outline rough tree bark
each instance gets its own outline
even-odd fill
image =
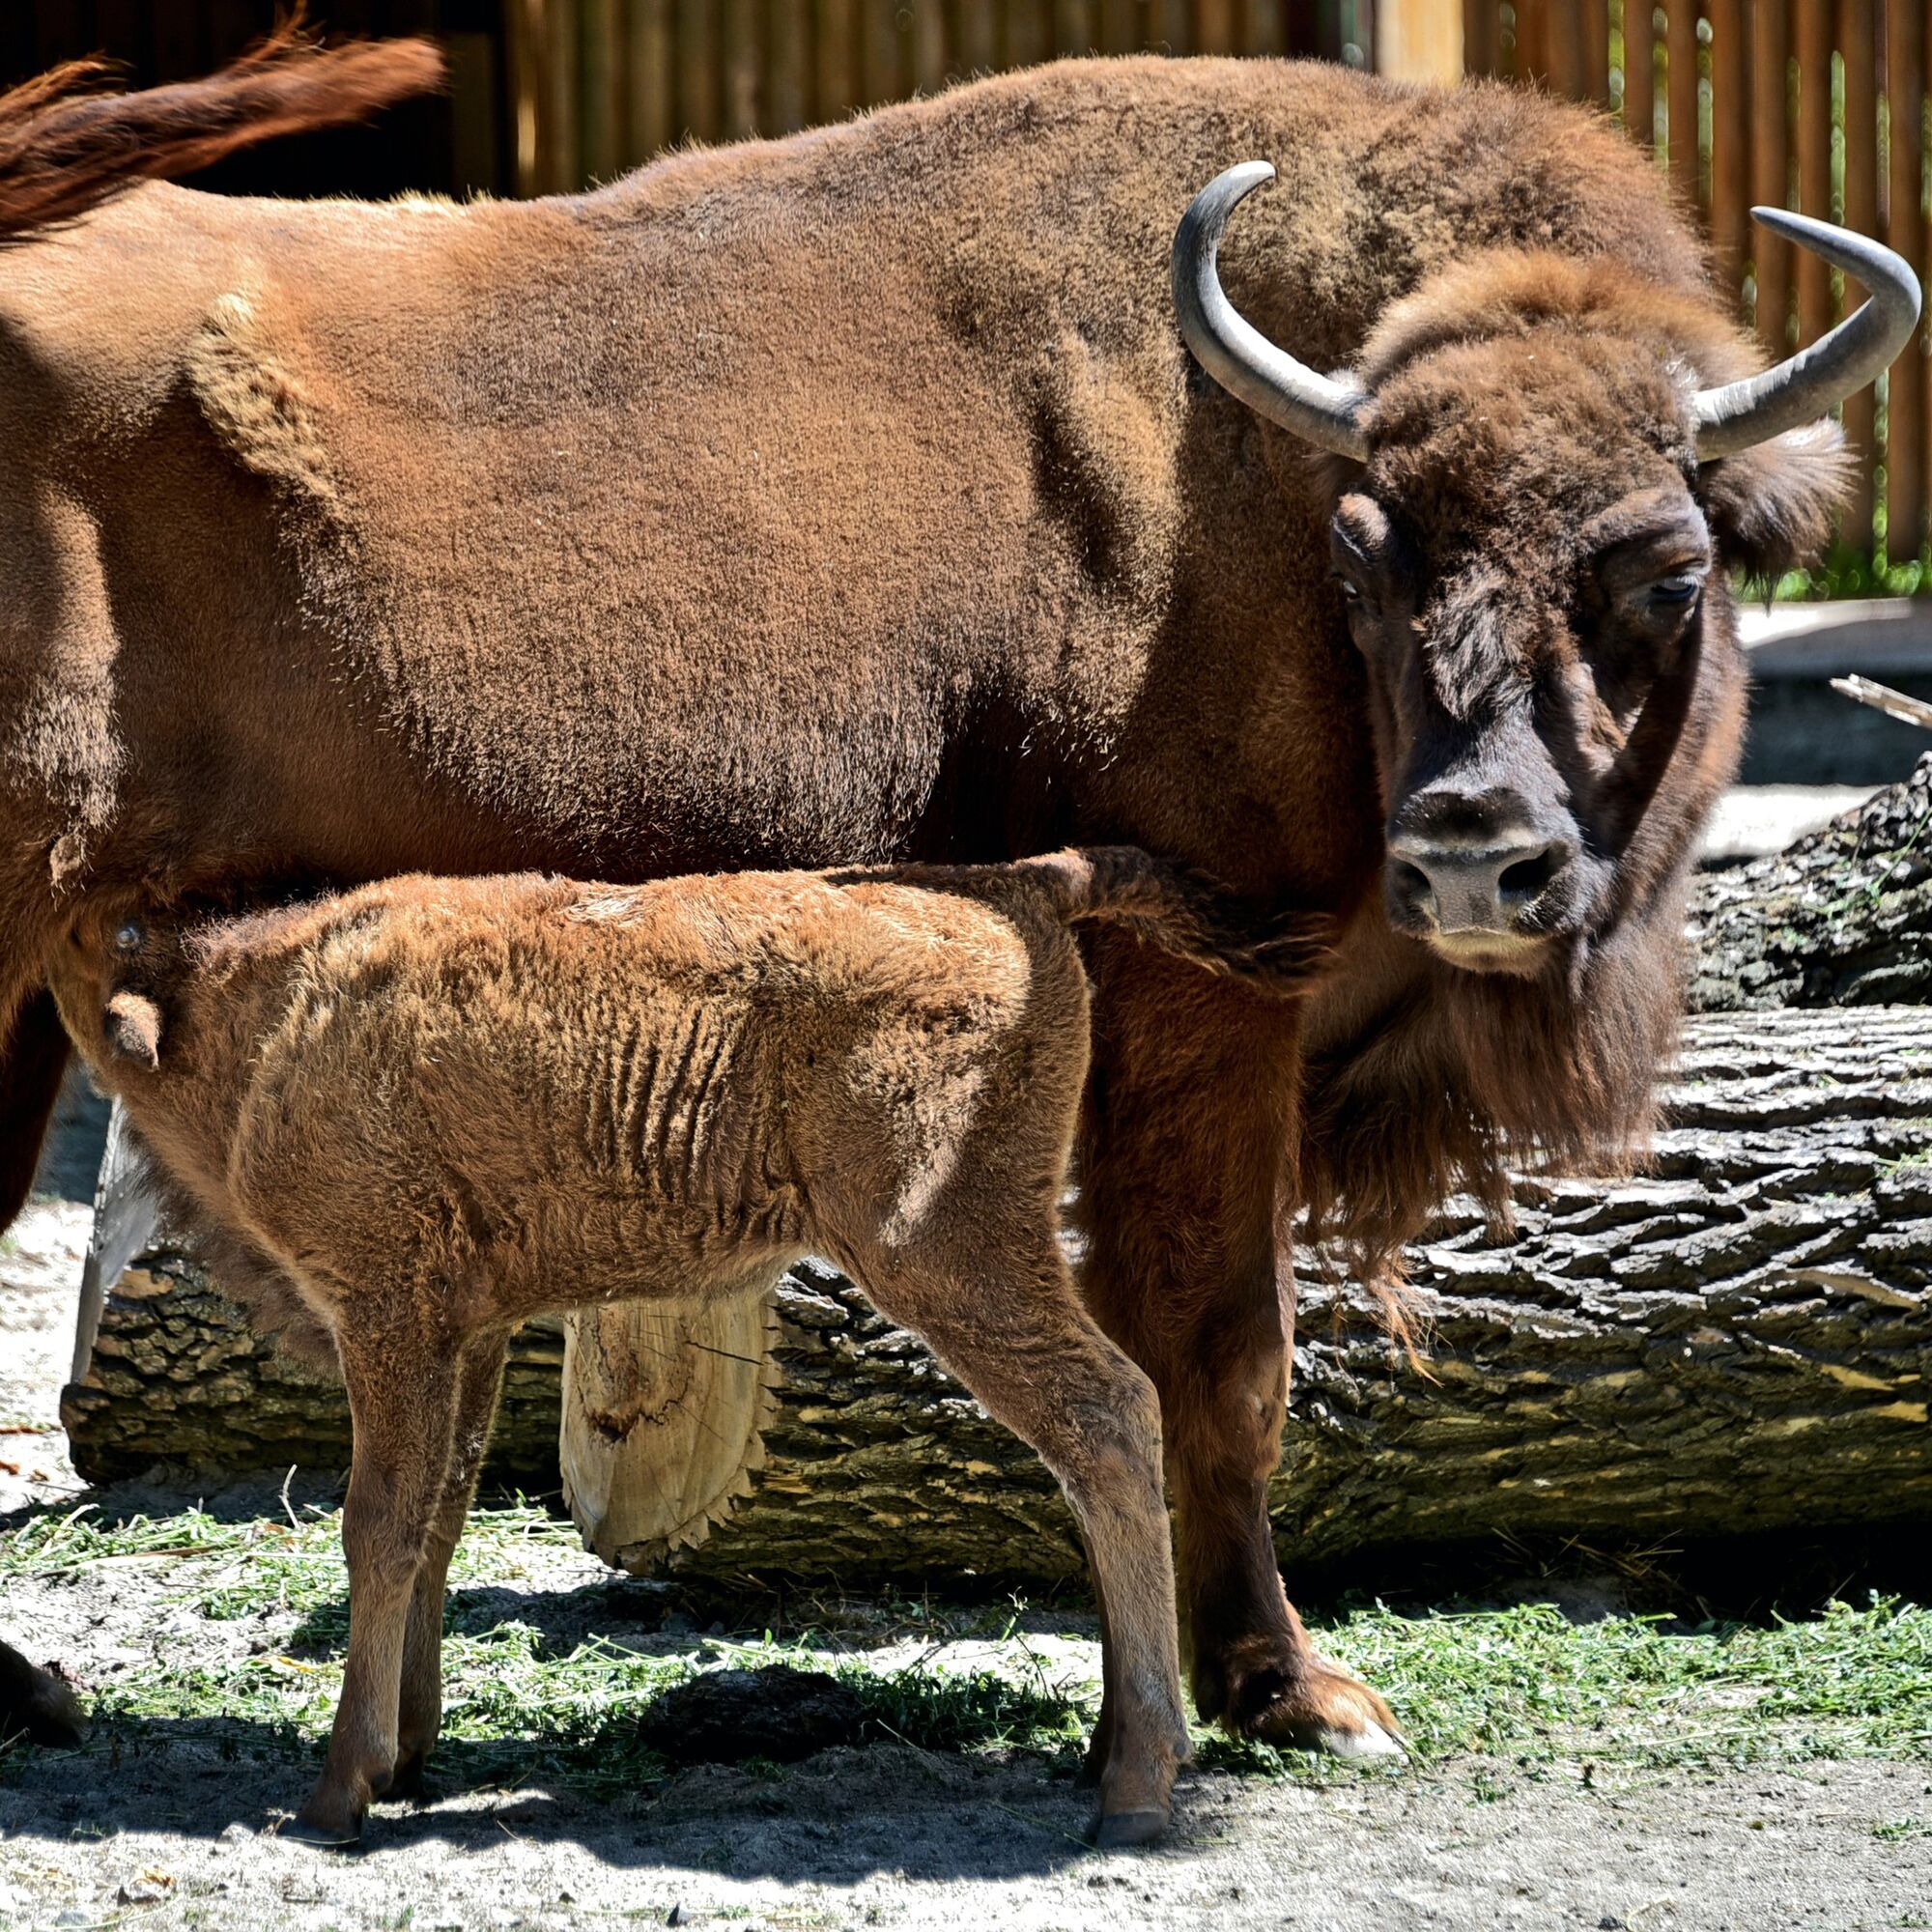
[[[1275,1521],[1297,1561],[1509,1531],[1684,1534],[1932,1514],[1932,1010],[1869,1009],[1704,1017],[1693,1022],[1653,1173],[1632,1181],[1522,1180],[1516,1238],[1492,1246],[1474,1215],[1452,1211],[1413,1270],[1434,1328],[1420,1369],[1401,1360],[1310,1256]],[[803,1269],[780,1294],[779,1385],[761,1464],[731,1520],[675,1564],[707,1575],[780,1570],[846,1579],[939,1573],[1053,1578],[1080,1568],[1070,1523],[1048,1477],[906,1334],[880,1321],[838,1276]],[[68,1393],[77,1463],[97,1476],[170,1456],[231,1464],[341,1463],[348,1444],[339,1398],[242,1334],[190,1264],[164,1257],[132,1271],[110,1300],[87,1383]],[[550,1334],[523,1341],[497,1446],[502,1466],[554,1482],[558,1340]]]
[[[1878,791],[1864,806],[1776,854],[1701,879],[1690,921],[1692,972],[1689,999],[1692,1011],[1763,1010],[1781,1007],[1932,1004],[1932,755],[1926,756],[1906,782]]]

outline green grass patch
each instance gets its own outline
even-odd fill
[[[1408,1727],[1414,1764],[1425,1769],[1474,1752],[1538,1775],[1561,1764],[1631,1771],[1860,1756],[1932,1758],[1932,1609],[1888,1598],[1792,1622],[1685,1624],[1622,1616],[1576,1626],[1548,1605],[1407,1615],[1376,1604],[1314,1625],[1318,1644],[1381,1689]],[[444,1776],[471,1785],[561,1779],[592,1792],[638,1786],[668,1771],[639,1737],[639,1719],[662,1692],[708,1666],[781,1663],[832,1671],[859,1691],[870,1735],[936,1751],[1036,1751],[1070,1768],[1097,1710],[1097,1648],[1091,1640],[1040,1634],[1026,1610],[820,1607],[837,1613],[743,1642],[712,1636],[557,1639],[474,1592],[457,1604],[445,1646],[447,1728],[439,1758]],[[189,1611],[214,1625],[254,1622],[253,1647],[157,1643],[156,1662],[124,1669],[96,1695],[97,1749],[139,1748],[160,1723],[193,1723],[231,1753],[314,1754],[326,1733],[339,1686],[347,1609],[336,1516],[308,1510],[288,1520],[223,1521],[198,1510],[107,1525],[84,1509],[44,1511],[0,1545],[0,1580],[125,1574],[160,1624]],[[531,1506],[478,1511],[453,1565],[452,1585],[570,1590],[584,1579],[573,1531]],[[1334,1779],[1353,1771],[1201,1733],[1203,1763],[1255,1776]]]

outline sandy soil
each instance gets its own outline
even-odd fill
[[[455,1793],[423,1807],[379,1806],[362,1853],[344,1859],[278,1841],[272,1826],[300,1797],[310,1771],[271,1735],[213,1738],[197,1722],[125,1721],[78,1754],[15,1754],[0,1764],[0,1926],[558,1928],[618,1920],[781,1928],[881,1925],[1114,1932],[1121,1926],[1346,1928],[1350,1932],[1496,1926],[1846,1932],[1932,1925],[1932,1775],[1923,1763],[1862,1762],[1586,1785],[1576,1774],[1534,1782],[1511,1766],[1472,1759],[1321,1787],[1194,1772],[1183,1784],[1173,1840],[1153,1852],[1099,1858],[1080,1843],[1086,1795],[1029,1757],[1003,1764],[888,1746],[828,1751],[779,1774],[707,1767],[612,1803],[591,1803],[562,1787]],[[54,1420],[87,1222],[84,1205],[42,1200],[0,1254],[0,1421],[32,1426],[0,1441],[0,1511],[74,1490]],[[25,1585],[0,1607],[0,1632],[98,1685],[165,1650],[259,1646],[281,1635],[270,1621],[209,1623],[182,1605],[160,1566],[133,1560],[73,1583]],[[564,1549],[492,1598],[560,1643],[625,1613],[651,1586],[614,1582],[590,1559]],[[162,1486],[100,1492],[103,1511],[179,1508],[196,1497]],[[265,1507],[243,1491],[221,1506]]]

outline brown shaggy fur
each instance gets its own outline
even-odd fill
[[[1305,1199],[1378,1258],[1401,1243],[1449,1185],[1495,1191],[1499,1160],[1520,1145],[1566,1158],[1640,1133],[1652,1067],[1670,1037],[1678,904],[1700,812],[1735,763],[1743,673],[1723,571],[1771,567],[1822,542],[1839,468],[1823,432],[1699,468],[1690,450],[1690,393],[1756,364],[1654,168],[1589,112],[1489,86],[1431,93],[1311,64],[1124,59],[1018,72],[788,140],[678,155],[587,196],[517,204],[288,207],[144,186],[6,261],[0,302],[0,1026],[41,986],[76,898],[538,867],[610,879],[748,866],[1008,857],[1072,842],[1130,842],[1203,867],[1259,905],[1325,908],[1348,922],[1335,971],[1306,1003],[1272,1002],[1110,929],[1091,936],[1096,1036],[1081,1151],[1092,1310],[1160,1389],[1200,1706],[1278,1743],[1368,1736],[1374,1713],[1310,1652],[1282,1592],[1264,1511],[1285,1397],[1293,1289],[1279,1233]],[[1385,832],[1427,775],[1489,760],[1538,792],[1578,849],[1558,923],[1500,972],[1393,924],[1381,881]],[[1321,464],[1200,376],[1178,339],[1167,248],[1188,199],[1228,163],[1260,156],[1280,179],[1241,209],[1222,249],[1226,287],[1253,323],[1313,366],[1360,372],[1374,403],[1366,469]],[[1655,635],[1603,592],[1634,503],[1704,531],[1706,593],[1675,636]],[[1394,540],[1378,615],[1346,615],[1328,546],[1337,514],[1380,517]],[[44,1008],[29,1008],[7,1051],[25,1141],[57,1065]],[[139,173],[143,153],[121,143],[62,165]]]
[[[353,1613],[348,1664],[328,1762],[299,1823],[328,1842],[355,1837],[370,1798],[418,1773],[439,1726],[442,1580],[487,1436],[509,1332],[537,1311],[642,1296],[758,1293],[808,1251],[835,1258],[1046,1459],[1080,1520],[1105,1608],[1107,1700],[1098,1766],[1102,1841],[1137,1841],[1164,1826],[1175,1767],[1186,1756],[1155,1390],[1080,1307],[1056,1228],[1088,1059],[1088,987],[1071,926],[1120,921],[1181,958],[1298,991],[1323,954],[1321,922],[1296,922],[1257,950],[1210,899],[1141,853],[1115,849],[986,868],[736,875],[621,888],[531,879],[401,879],[278,914],[171,923],[93,911],[57,960],[52,984],[67,1025],[169,1177],[212,1222],[265,1265],[270,1318],[324,1336],[346,1376],[355,1434],[344,1524]]]

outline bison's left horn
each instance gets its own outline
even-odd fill
[[[1365,462],[1369,446],[1360,420],[1364,398],[1360,389],[1316,373],[1268,341],[1235,310],[1221,286],[1216,266],[1217,247],[1230,213],[1252,190],[1275,175],[1271,164],[1256,160],[1227,169],[1195,197],[1176,230],[1171,256],[1173,296],[1184,340],[1200,363],[1219,384],[1270,421],[1332,453]]]
[[[1750,212],[1758,224],[1807,248],[1868,289],[1871,298],[1820,339],[1764,373],[1698,393],[1694,407],[1697,455],[1702,462],[1728,456],[1818,418],[1884,372],[1910,342],[1920,315],[1921,296],[1918,281],[1908,262],[1882,244],[1833,224],[1774,208],[1756,207]]]

